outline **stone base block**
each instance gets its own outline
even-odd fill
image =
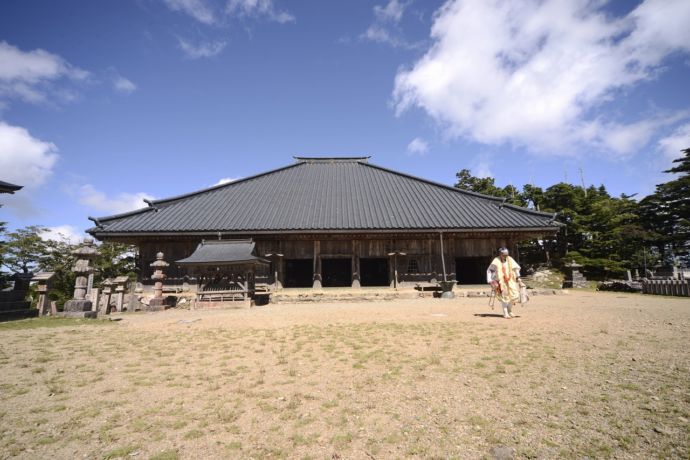
[[[30,318],[38,316],[38,310],[36,309],[24,308],[24,309],[5,311],[0,311],[0,322]]]
[[[165,310],[168,305],[165,298],[153,298],[151,299],[150,300],[149,305],[143,308],[147,311],[160,311]]]
[[[447,292],[443,292],[440,297],[443,299],[453,299],[455,298],[455,294],[451,291],[445,291]]]
[[[76,313],[91,312],[93,304],[91,300],[70,300],[65,303],[64,308],[64,313]]]
[[[68,318],[77,318],[96,319],[97,317],[97,312],[95,311],[64,311],[61,316]]]

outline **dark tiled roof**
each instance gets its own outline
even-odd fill
[[[454,230],[475,229],[558,229],[551,215],[509,205],[502,205],[503,200],[453,188],[369,164],[366,157],[342,159],[300,158],[295,164],[223,185],[180,196],[151,202],[149,207],[128,213],[95,219],[97,226],[87,231],[97,236],[131,233],[175,233],[321,231],[380,231],[445,229]]]
[[[203,241],[189,257],[176,261],[177,264],[190,266],[197,265],[223,265],[243,263],[267,263],[269,262],[253,255],[255,243],[250,240],[226,240],[224,241]]]
[[[23,186],[21,186],[2,181],[0,181],[0,193],[6,193],[13,194],[14,192],[19,190],[23,188]]]

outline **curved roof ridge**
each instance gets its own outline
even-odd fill
[[[342,162],[360,162],[367,163],[371,156],[363,156],[341,157],[320,157],[298,156],[292,156],[298,162],[319,163]]]
[[[158,200],[153,200],[152,204],[164,204],[193,196],[223,188],[229,187],[241,183],[284,170],[301,165],[299,163],[289,165],[264,172],[230,182],[213,186],[207,188],[184,194]]]
[[[108,216],[96,218],[92,217],[88,217],[89,220],[91,220],[98,225],[99,222],[107,221],[122,218],[127,217],[145,212],[157,210],[152,206],[148,206],[125,212]]]
[[[487,195],[477,192],[462,189],[426,179],[420,177],[394,170],[367,162],[362,165],[374,168],[403,177],[440,187],[453,191],[472,196],[498,202],[503,202],[505,198]],[[552,213],[547,213],[540,211],[533,210],[523,207],[507,203],[502,206],[538,215],[545,216],[552,216]]]
[[[99,221],[107,221],[129,216],[156,209],[154,205],[165,204],[198,195],[251,180],[263,176],[274,173],[300,165],[302,163],[297,163],[285,166],[243,178],[234,181],[205,188],[196,191],[157,200],[151,200],[147,202],[150,206],[118,214],[96,218]]]

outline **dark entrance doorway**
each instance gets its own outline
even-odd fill
[[[385,258],[360,258],[360,280],[361,286],[389,286],[389,260]]]
[[[352,263],[351,258],[323,258],[321,261],[322,287],[340,287],[351,286],[352,282]]]
[[[285,272],[284,287],[289,288],[296,288],[313,287],[313,259],[285,259]]]
[[[486,284],[486,270],[490,262],[486,257],[464,257],[455,259],[456,273],[456,279],[458,284]]]

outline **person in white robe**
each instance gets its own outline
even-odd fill
[[[520,301],[520,290],[522,283],[520,276],[521,266],[510,256],[507,248],[503,247],[498,250],[498,255],[492,261],[487,270],[487,283],[490,284],[495,293],[496,298],[500,300],[502,305],[504,318],[513,318],[512,307],[514,303]]]

